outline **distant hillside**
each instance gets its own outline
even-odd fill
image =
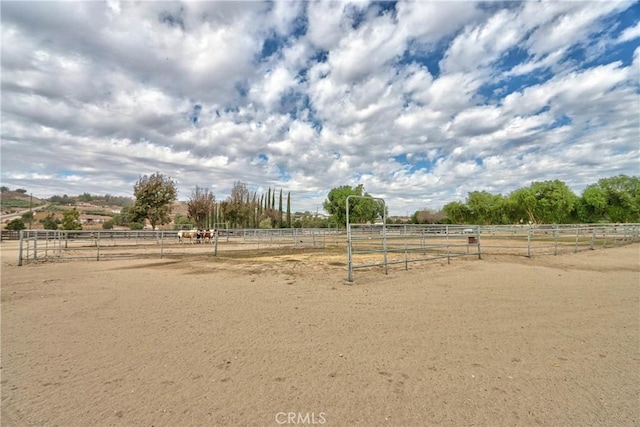
[[[16,191],[5,191],[0,194],[0,208],[3,213],[8,213],[12,211],[26,209],[30,207],[35,207],[40,206],[46,203],[46,201],[22,192]]]
[[[82,203],[86,203],[96,205],[120,206],[120,207],[132,205],[135,201],[133,197],[113,196],[108,194],[104,195],[93,195],[88,193],[84,193],[78,196],[69,196],[65,194],[64,196],[55,195],[49,198],[48,202],[58,205],[76,205]]]

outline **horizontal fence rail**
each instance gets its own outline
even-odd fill
[[[409,263],[445,259],[449,263],[452,258],[464,256],[476,256],[481,259],[481,251],[478,226],[440,225],[381,225],[364,225],[350,224],[350,235],[348,259],[348,281],[353,281],[352,270],[375,267],[385,267],[385,273],[390,265],[401,265],[408,270]]]
[[[259,252],[265,250],[323,249],[330,245],[335,245],[341,231],[333,229],[226,229],[217,231],[211,238],[188,238],[178,239],[178,231],[102,231],[76,230],[72,231],[58,230],[24,230],[20,232],[18,263],[37,261],[84,259],[99,260],[132,257],[158,257],[203,254],[216,255],[235,252]]]
[[[481,258],[485,255],[510,255],[530,257],[548,255],[555,255],[620,246],[640,242],[640,224],[476,226],[442,225],[388,225],[383,229],[382,225],[351,225],[352,269],[363,269],[384,266],[400,266],[407,270],[410,263],[445,259],[449,262],[456,257],[471,256]],[[245,252],[250,254],[273,250],[292,251],[302,249],[324,250],[329,249],[345,250],[348,244],[346,229],[221,229],[210,239],[190,239],[178,240],[178,231],[154,231],[24,230],[19,233],[18,263],[78,259],[97,260],[121,258],[177,257],[202,254],[221,255]]]

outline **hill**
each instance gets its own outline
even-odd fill
[[[3,214],[10,213],[20,210],[28,209],[31,207],[37,207],[46,204],[45,200],[35,197],[20,191],[5,191],[0,194],[0,209]]]

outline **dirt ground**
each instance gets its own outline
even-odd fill
[[[1,248],[1,357],[2,426],[90,426],[323,425],[330,426],[505,425],[640,426],[640,245],[529,259],[518,256],[486,256],[481,261],[473,257],[411,265],[409,271],[393,267],[387,276],[379,270],[356,270],[354,283],[347,283],[346,257],[307,253],[239,259],[198,255],[181,259],[82,261],[17,265],[17,245],[6,241]]]

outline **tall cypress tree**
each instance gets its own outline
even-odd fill
[[[292,225],[291,220],[291,211],[290,206],[291,208],[290,199],[290,192],[288,192],[287,201],[287,214],[286,212],[287,218],[286,216],[287,226],[289,228],[291,228]]]
[[[265,203],[265,211],[268,212],[269,206],[271,202],[271,190],[269,186],[267,196]]]
[[[282,189],[280,189],[279,198],[278,220],[279,228],[283,228],[283,206]]]

